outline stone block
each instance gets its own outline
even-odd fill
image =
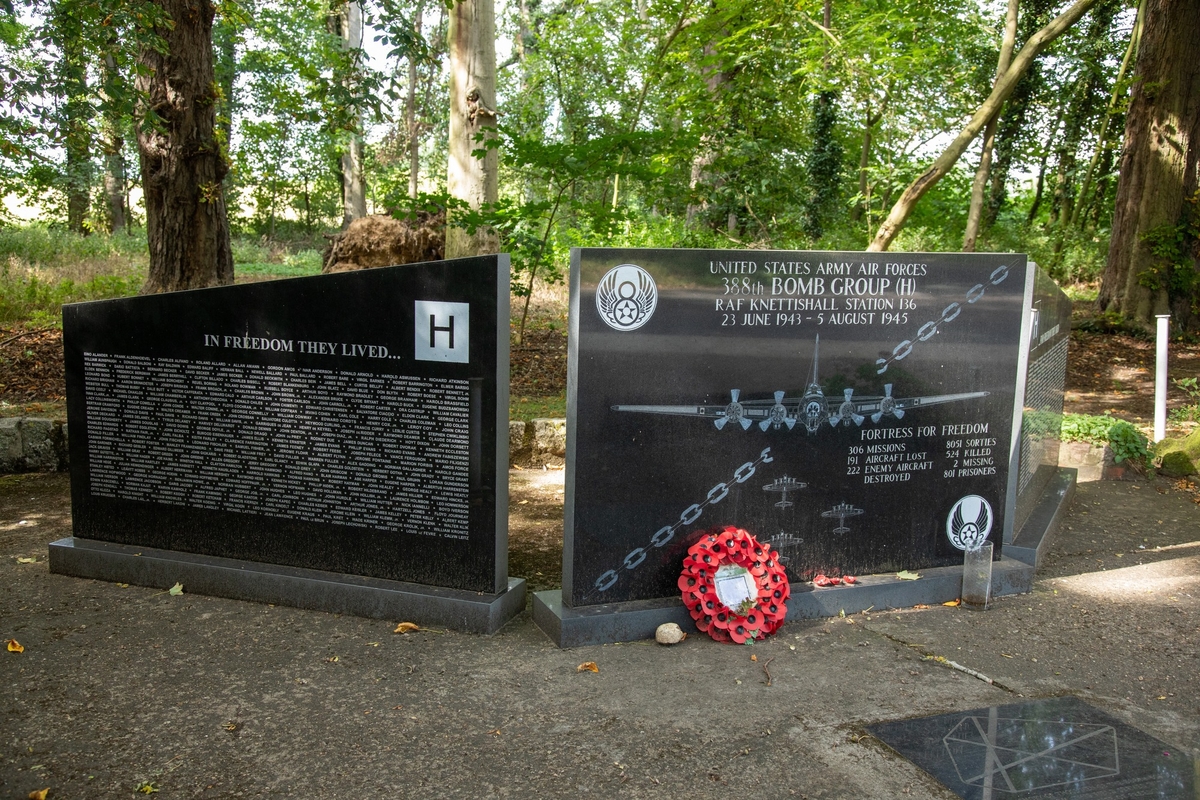
[[[1200,427],[1186,437],[1178,439],[1168,438],[1158,443],[1155,448],[1155,455],[1160,461],[1160,472],[1170,477],[1183,477],[1196,474],[1200,460]]]
[[[509,420],[509,457],[510,465],[524,462],[528,460],[531,443],[527,434],[530,427],[525,421]]]
[[[562,464],[566,454],[566,419],[543,419],[532,420],[532,459],[535,464]]]
[[[30,471],[58,471],[60,463],[58,440],[55,423],[46,419],[24,418],[19,425],[23,449],[24,469]]]
[[[24,455],[20,427],[21,418],[1,418],[0,423],[0,473],[9,473],[22,471],[24,464]]]

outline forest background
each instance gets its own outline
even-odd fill
[[[465,39],[450,29],[466,5],[478,17],[492,14],[490,0],[225,0],[214,7],[205,0],[26,0],[0,8],[0,190],[8,199],[0,223],[0,323],[53,324],[60,302],[180,287],[154,281],[155,225],[148,233],[146,177],[166,168],[152,156],[172,132],[171,97],[188,92],[181,77],[208,74],[179,64],[181,30],[206,24],[210,80],[195,90],[189,109],[212,116],[212,136],[195,147],[211,156],[207,176],[189,187],[206,213],[221,206],[234,246],[199,259],[219,262],[213,281],[318,272],[324,237],[368,212],[406,218],[448,210],[460,227],[490,232],[492,245],[513,254],[513,293],[561,283],[571,246],[722,247],[853,250],[876,246],[906,198],[912,201],[882,246],[904,251],[1024,251],[1082,298],[1101,295],[1106,327],[1144,329],[1156,311],[1176,310],[1181,334],[1195,328],[1198,231],[1196,180],[1197,69],[1182,76],[1159,74],[1189,36],[1188,0],[1075,0],[912,0],[800,0],[768,3],[722,0],[511,0],[495,14],[495,87],[473,97],[470,113],[489,123],[466,144],[477,156],[497,152],[494,198],[471,202],[446,181],[456,144],[450,117],[454,51]],[[1133,124],[1173,99],[1182,150],[1176,184],[1144,180],[1140,192],[1169,196],[1168,208],[1114,239],[1114,210],[1121,228],[1120,165],[1145,146]],[[1112,264],[1117,248],[1141,252],[1133,267]],[[32,224],[12,215],[19,203],[38,212]],[[966,150],[946,160],[959,140]]]

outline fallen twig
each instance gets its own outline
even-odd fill
[[[0,342],[0,347],[24,337],[53,330],[56,330],[55,326],[47,327],[23,332],[10,337]]]
[[[991,678],[981,673],[942,656],[930,655],[932,656],[924,656],[922,660],[931,660],[948,666],[980,680],[990,685],[994,683]]]
[[[771,674],[768,669],[769,665],[776,657],[773,656],[772,658],[768,659],[761,665],[764,672],[766,676],[766,686],[770,687],[772,684],[772,678]]]

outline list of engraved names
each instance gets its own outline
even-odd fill
[[[84,356],[91,494],[98,496],[458,539],[468,539],[469,385],[465,380],[89,353]]]

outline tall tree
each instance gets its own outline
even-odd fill
[[[122,82],[113,53],[109,52],[104,55],[102,74],[103,78],[102,100],[103,104],[100,143],[104,158],[103,190],[107,208],[107,226],[109,233],[128,229],[129,222],[126,195],[127,188],[124,152],[125,140],[123,129],[127,116],[123,114],[123,94],[119,88]]]
[[[347,228],[353,220],[366,216],[366,195],[363,171],[362,111],[352,106],[343,110],[344,119],[342,133],[343,145],[340,161],[343,196],[343,228]],[[362,52],[364,19],[361,0],[337,0],[330,17],[331,30],[340,37],[343,58],[338,67],[338,80],[342,85],[345,97],[353,97],[357,90],[356,86]]]
[[[1200,28],[1200,4],[1190,0],[1147,0],[1128,113],[1109,251],[1098,300],[1100,310],[1122,313],[1128,321],[1150,329],[1155,314],[1170,313],[1179,329],[1194,331],[1200,329],[1197,307],[1200,302],[1200,139],[1200,61],[1195,56],[1195,37]]]
[[[86,219],[90,206],[90,194],[93,176],[92,148],[94,107],[88,82],[88,58],[83,27],[85,20],[76,13],[72,3],[59,1],[53,7],[49,22],[60,50],[56,88],[61,92],[62,102],[59,114],[59,138],[65,154],[65,167],[63,173],[63,191],[66,196],[68,229],[78,233],[86,233]]]
[[[1014,89],[1021,75],[1025,72],[1041,50],[1076,23],[1098,0],[1078,0],[1048,25],[1033,35],[1016,56],[1005,75],[997,81],[991,93],[951,143],[918,178],[909,185],[884,220],[867,250],[880,251],[886,250],[908,218],[917,202],[945,176],[984,127],[987,121],[994,116]]]
[[[450,104],[447,190],[450,195],[466,202],[470,208],[477,209],[498,200],[498,154],[495,146],[484,141],[495,129],[497,120],[494,6],[492,0],[457,0],[450,11],[447,37],[450,60]],[[474,234],[453,224],[452,218],[446,236],[446,256],[450,258],[496,252],[499,245],[495,233],[485,227],[478,227]],[[483,150],[482,157],[476,155],[477,150]]]
[[[966,252],[974,252],[982,218],[985,191],[987,187],[1000,111],[987,122],[984,128],[980,163],[977,169],[973,183],[967,223],[962,250]],[[1019,0],[1008,0],[1004,29],[999,53],[996,80],[1000,80],[1008,70],[1015,44],[1017,31]]]
[[[210,0],[155,0],[169,20],[155,27],[164,47],[142,47],[137,85],[144,98],[137,136],[146,209],[150,262],[144,294],[232,283],[233,265],[222,181],[228,170],[215,130],[217,100],[213,66],[212,25],[215,10]]]
[[[825,227],[837,202],[842,168],[843,149],[836,132],[838,98],[840,93],[827,86],[814,97],[812,117],[810,128],[811,144],[806,164],[806,170],[809,182],[809,194],[804,203],[804,224],[807,232],[814,241],[823,237]],[[823,0],[823,31],[832,36],[832,0]],[[827,51],[823,60],[823,71],[829,72],[831,58]]]

